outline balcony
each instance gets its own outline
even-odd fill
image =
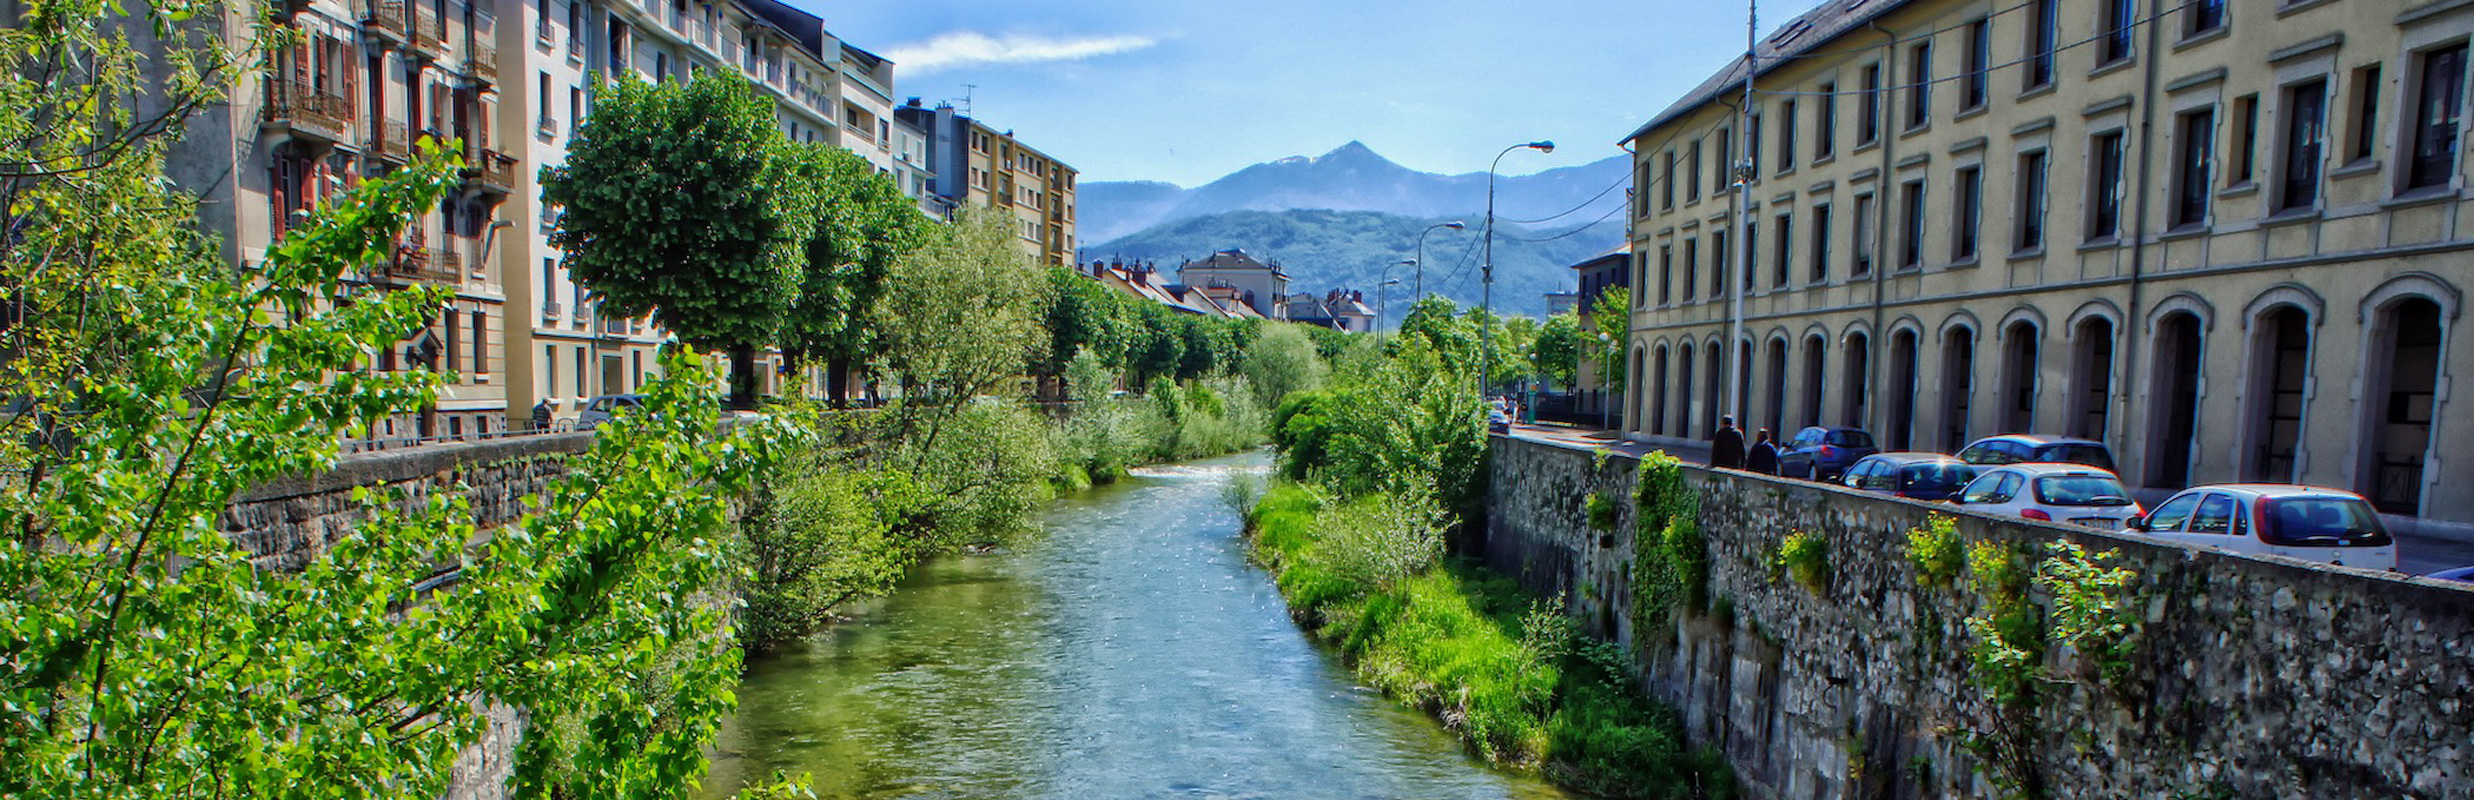
[[[485,84],[497,84],[499,74],[497,52],[493,46],[477,40],[467,46],[465,66],[468,75]]]
[[[434,9],[428,6],[416,5],[412,17],[411,43],[416,53],[433,58],[442,55],[445,51],[443,36],[443,23]]]
[[[468,145],[466,153],[467,159],[463,174],[467,182],[485,191],[501,194],[512,194],[516,185],[514,166],[517,160],[492,149]]]
[[[412,150],[412,141],[409,127],[404,121],[386,120],[379,124],[368,149],[380,159],[395,164],[409,163]]]
[[[397,246],[394,258],[385,270],[385,277],[399,283],[429,283],[454,284],[461,282],[462,276],[459,272],[441,267],[440,253],[425,246],[420,239],[416,238]],[[443,255],[452,257],[451,253]]]
[[[362,22],[366,30],[372,35],[387,41],[400,43],[409,40],[409,30],[405,0],[364,0]]]
[[[264,127],[287,130],[297,137],[332,143],[346,141],[351,128],[353,109],[349,100],[340,96],[318,91],[308,83],[297,81],[269,80],[263,121]]]

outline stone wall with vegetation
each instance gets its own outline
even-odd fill
[[[1650,691],[1679,707],[1694,741],[1723,748],[1751,798],[2134,797],[2434,798],[2463,796],[2474,775],[2474,591],[2437,582],[2226,553],[2043,524],[1952,514],[1951,507],[1861,494],[1834,487],[1689,467],[1667,467],[1698,530],[1683,529],[1703,569],[1636,568],[1635,549],[1665,558],[1679,539],[1637,533],[1641,461],[1495,437],[1485,558],[1535,591],[1563,599],[1589,630],[1630,645]],[[1682,574],[1698,573],[1699,586],[1660,586]]]
[[[404,491],[404,504],[423,504],[439,490],[461,491],[469,503],[475,527],[485,530],[520,519],[527,510],[525,501],[565,472],[566,460],[592,446],[591,433],[568,433],[440,444],[346,455],[328,472],[281,481],[244,493],[227,507],[220,524],[261,566],[296,570],[350,531],[365,518],[366,507],[354,498],[355,490]]]

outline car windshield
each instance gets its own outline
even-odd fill
[[[1825,435],[1824,442],[1831,445],[1843,447],[1868,448],[1873,446],[1872,436],[1862,431],[1844,430],[1830,432]]]
[[[1907,466],[1900,471],[1900,488],[1904,491],[1922,491],[1945,492],[1952,491],[1972,480],[1975,474],[1973,466],[1954,463],[1933,463]]]
[[[2261,538],[2273,544],[2292,546],[2383,546],[2392,542],[2374,512],[2365,501],[2348,497],[2295,497],[2269,500],[2262,509]]]
[[[2046,447],[2038,454],[2041,460],[2052,463],[2071,463],[2092,466],[2111,471],[2115,469],[2115,465],[2106,449],[2102,446],[2090,444],[2059,444]]]
[[[2130,505],[2132,501],[2127,491],[2119,481],[2109,477],[2093,475],[2062,475],[2042,477],[2035,482],[2036,495],[2042,504],[2056,506],[2095,506],[2114,507]]]

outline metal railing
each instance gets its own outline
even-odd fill
[[[499,77],[498,58],[495,48],[476,39],[468,45],[466,55],[466,71],[473,77],[489,83],[496,83]]]
[[[375,126],[376,135],[372,137],[370,150],[383,159],[400,163],[408,162],[411,156],[412,146],[410,129],[406,122],[394,120],[386,120]]]
[[[362,21],[372,31],[389,35],[400,42],[408,36],[405,0],[366,0]]]
[[[353,111],[350,101],[338,95],[318,91],[308,83],[297,80],[269,80],[264,116],[266,123],[286,126],[320,136],[329,140],[339,140],[350,129]]]
[[[415,5],[412,17],[411,41],[415,49],[437,54],[444,51],[443,22],[434,10],[426,6]]]

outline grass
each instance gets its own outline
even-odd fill
[[[1721,755],[1686,747],[1678,718],[1634,689],[1619,647],[1580,640],[1560,614],[1540,612],[1540,602],[1513,581],[1472,562],[1456,560],[1382,584],[1352,579],[1316,531],[1335,529],[1327,514],[1352,514],[1358,503],[1332,501],[1298,484],[1281,484],[1269,490],[1248,516],[1257,560],[1274,572],[1294,618],[1341,654],[1365,681],[1404,703],[1429,711],[1458,733],[1472,752],[1501,767],[1541,773],[1555,783],[1605,798],[1720,798],[1733,796],[1733,781]]]

